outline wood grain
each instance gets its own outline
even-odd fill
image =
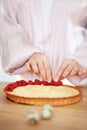
[[[28,122],[26,117],[28,110],[34,108],[38,109],[39,113],[41,111],[41,107],[26,105],[21,104],[17,104],[13,102],[8,100],[3,92],[3,88],[5,87],[7,83],[0,83],[0,130],[35,130],[33,129],[44,130],[46,129],[51,130],[87,130],[87,88],[82,87],[84,97],[83,98],[79,103],[73,105],[58,107],[54,107],[53,114],[53,118],[52,116],[51,120],[43,120],[41,119],[39,123],[37,125],[33,126],[31,126]]]

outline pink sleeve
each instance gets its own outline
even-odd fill
[[[33,53],[37,52],[41,52],[42,51],[38,48],[33,47],[30,43],[29,45],[30,42],[28,38],[23,30],[19,24],[17,23],[16,18],[16,13],[18,4],[18,0],[2,0],[2,11],[0,11],[0,45],[2,64],[3,68],[5,72],[12,73],[14,74],[14,72],[18,73],[18,74],[22,72],[23,73],[24,73],[26,69],[24,69],[25,67],[24,65],[25,63]]]

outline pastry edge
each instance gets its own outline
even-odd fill
[[[74,88],[79,91],[79,94],[74,96],[69,97],[57,98],[37,98],[29,97],[31,98],[16,96],[17,95],[13,95],[4,90],[5,93],[8,99],[17,103],[25,104],[34,105],[41,106],[45,104],[49,104],[53,106],[62,106],[74,104],[78,102],[82,99],[83,95],[82,97],[82,93],[81,89],[77,88]]]

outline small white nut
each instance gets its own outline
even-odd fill
[[[41,115],[43,119],[50,119],[52,116],[52,112],[48,111],[50,110],[45,109],[43,111],[42,109]]]
[[[29,123],[33,125],[38,123],[40,119],[40,115],[38,111],[33,109],[29,111],[28,110],[27,118],[29,122]]]
[[[44,110],[45,109],[51,111],[49,112],[53,112],[53,107],[51,105],[47,104],[43,106],[42,109]]]

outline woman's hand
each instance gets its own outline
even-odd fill
[[[86,74],[87,76],[87,67],[81,67],[79,71],[79,75],[81,75]]]
[[[62,80],[62,79],[70,77],[80,73],[79,70],[80,72],[81,67],[77,61],[73,59],[65,59],[62,63],[57,72],[54,78],[55,81]]]
[[[45,80],[51,81],[52,79],[52,73],[50,64],[48,58],[46,57],[47,56],[42,53],[34,53],[29,59],[26,64],[26,66],[29,72],[32,73],[37,74],[35,75],[40,75],[44,81]]]

